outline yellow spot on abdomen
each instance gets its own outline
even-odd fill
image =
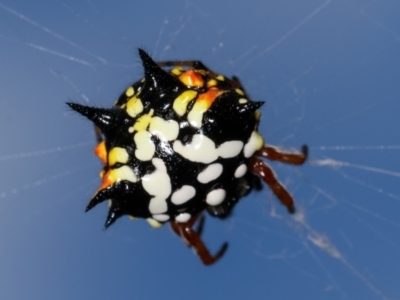
[[[254,153],[262,148],[264,144],[264,140],[262,136],[256,131],[253,131],[250,137],[250,138],[244,147],[244,156],[247,158],[251,157]]]
[[[214,79],[212,79],[208,81],[207,84],[208,87],[212,87],[217,85],[217,81]]]
[[[173,107],[174,111],[180,116],[183,116],[186,112],[188,103],[192,100],[197,96],[197,92],[192,90],[187,90],[181,94],[174,100]]]
[[[225,92],[216,88],[210,88],[207,92],[200,94],[199,95],[194,105],[188,115],[188,119],[191,125],[195,127],[200,128],[202,125],[202,119],[204,114],[209,108],[218,96]]]
[[[184,71],[182,67],[175,67],[175,68],[171,70],[171,73],[177,76],[181,75],[183,72]]]
[[[143,111],[143,105],[142,101],[138,98],[136,97],[132,97],[126,104],[126,111],[130,117],[134,118],[135,117]]]
[[[236,93],[238,93],[240,95],[244,96],[244,93],[241,89],[237,88],[236,90],[235,88]]]
[[[117,163],[121,163],[124,164],[128,162],[129,156],[126,150],[126,149],[119,147],[114,147],[109,153],[108,159],[109,163],[109,166],[112,166]]]
[[[254,133],[256,137],[256,141],[255,146],[257,151],[261,149],[264,145],[264,140],[262,136],[256,131]]]
[[[140,131],[146,130],[150,123],[154,111],[152,108],[149,113],[142,116],[135,122],[133,126],[133,130]]]
[[[132,97],[134,94],[134,88],[132,87],[130,87],[126,90],[125,95],[128,97]]]
[[[146,219],[150,226],[154,228],[160,228],[163,224],[157,221],[152,218],[148,218]]]
[[[100,190],[107,188],[107,187],[112,185],[117,182],[122,180],[126,180],[132,182],[137,182],[138,180],[132,169],[128,166],[122,166],[122,167],[115,169],[111,169],[107,172],[104,174],[102,183],[99,189]]]

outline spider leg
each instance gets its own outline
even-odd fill
[[[195,69],[199,69],[207,71],[210,75],[215,77],[219,75],[217,74],[207,67],[203,62],[197,60],[191,61],[186,61],[188,60],[184,61],[163,61],[157,62],[157,65],[161,67],[172,67],[181,66],[190,67]],[[249,98],[240,81],[237,76],[233,76],[232,79],[226,78],[227,81],[231,83],[234,88],[238,88],[242,90],[247,98]]]
[[[200,217],[203,218],[203,217],[202,213],[200,213],[196,215],[191,217],[186,223],[189,225],[187,226],[193,227],[193,225],[197,222]]]
[[[278,180],[272,169],[267,164],[257,157],[253,156],[250,161],[249,168],[252,172],[261,177],[262,179],[270,188],[283,205],[287,207],[289,213],[293,214],[295,211],[294,202],[292,197],[286,189]]]
[[[232,79],[230,79],[231,84],[236,88],[237,88],[241,89],[244,93],[244,94],[247,99],[251,99],[250,98],[248,95],[248,94],[244,88],[241,82],[237,76],[233,76]]]
[[[203,214],[202,214],[199,221],[197,226],[196,231],[200,238],[202,235],[202,234],[204,227],[205,218]]]
[[[202,69],[207,71],[211,71],[209,68],[204,65],[201,61],[196,61],[198,60],[190,61],[187,60],[183,61],[163,61],[157,62],[157,65],[161,67],[167,67],[182,66],[191,67],[197,69]]]
[[[217,76],[217,74],[216,74],[203,63],[200,61],[195,60],[193,61],[163,61],[157,62],[157,65],[161,67],[174,67],[178,66],[191,67],[191,68],[204,70],[206,71],[213,76]]]
[[[103,138],[100,128],[95,125],[94,124],[94,129],[97,143],[101,143],[103,140]]]
[[[306,160],[308,156],[308,147],[305,145],[303,145],[301,151],[303,153],[292,153],[282,152],[280,151],[276,148],[272,146],[264,145],[262,149],[256,152],[255,156],[261,156],[268,159],[273,161],[277,161],[289,164],[298,165],[299,165],[303,164]]]
[[[179,236],[180,236],[189,247],[193,248],[202,261],[204,265],[209,265],[213,264],[221,258],[224,254],[228,248],[228,244],[224,243],[219,250],[216,255],[212,256],[205,245],[201,239],[199,232],[196,232],[192,227],[193,225],[199,217],[199,215],[191,218],[188,222],[184,223],[180,223],[176,221],[172,221],[170,222],[172,230]],[[203,217],[201,217],[199,226],[200,227],[200,234],[203,226]]]
[[[191,218],[188,222],[188,226],[193,227],[193,226],[198,220],[197,228],[195,230],[197,233],[200,238],[201,238],[204,227],[205,218],[203,214],[201,213]],[[176,234],[180,235],[179,234],[179,233],[174,230]],[[189,244],[186,246],[191,247]],[[200,219],[198,222],[199,217]]]

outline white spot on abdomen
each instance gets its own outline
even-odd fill
[[[223,166],[222,165],[218,163],[213,163],[215,164],[208,165],[203,171],[198,174],[197,179],[199,182],[205,184],[213,180],[214,180],[220,176],[223,170]]]
[[[223,189],[215,189],[207,194],[206,199],[206,203],[210,205],[215,206],[221,204],[225,198],[226,194],[226,191]]]
[[[182,213],[180,214],[176,217],[175,218],[176,221],[182,223],[184,223],[190,220],[191,216],[189,213]]]
[[[167,172],[166,167],[162,159],[157,158],[153,158],[152,162],[156,169],[152,174],[146,175],[142,178],[142,184],[147,193],[153,197],[150,201],[149,208],[150,214],[161,214],[166,212],[168,208],[167,205],[166,200],[171,193],[171,185],[170,178]],[[153,216],[154,219],[159,220]]]
[[[178,137],[179,131],[179,126],[177,122],[173,120],[165,120],[159,117],[153,117],[151,120],[149,130],[151,134],[155,135],[162,141],[169,141],[174,140]]]
[[[136,133],[134,137],[134,140],[136,147],[135,155],[137,159],[144,161],[147,161],[152,159],[155,152],[155,146],[152,140],[151,139],[151,134],[148,132],[143,130]]]
[[[251,157],[254,153],[262,148],[264,143],[263,139],[259,133],[255,131],[253,131],[250,138],[244,147],[244,154],[247,158]]]
[[[189,113],[187,118],[191,125],[195,127],[200,128],[202,125],[202,121],[204,113],[206,112],[209,107],[209,105],[208,103],[204,101],[199,101],[201,102],[196,102]]]
[[[217,148],[212,140],[206,136],[201,134],[194,134],[191,143],[183,146],[182,142],[178,140],[174,142],[173,147],[174,151],[190,161],[204,163],[208,164],[216,160],[218,157],[229,158],[237,156],[243,148],[243,142],[239,141],[229,141],[222,144]]]
[[[186,202],[195,196],[196,192],[194,187],[188,185],[184,185],[179,189],[174,192],[171,197],[171,202],[176,205],[180,205]]]
[[[169,216],[165,214],[154,214],[156,215],[152,215],[153,219],[157,220],[155,221],[165,222],[169,220]]]
[[[225,158],[231,158],[236,156],[239,154],[243,147],[243,142],[241,141],[229,141],[222,144],[218,147],[218,153],[220,157]]]
[[[235,178],[239,178],[245,175],[247,171],[247,166],[245,164],[241,164],[236,170],[234,174]]]
[[[191,144],[184,145],[178,140],[174,142],[173,147],[174,151],[182,156],[187,159],[194,162],[206,163],[207,164],[212,162],[218,158],[218,154],[215,147],[215,143],[209,138],[204,135],[200,134],[194,134]]]
[[[149,224],[154,228],[160,228],[162,225],[162,223],[160,223],[154,219],[152,218],[148,218],[146,219]]]

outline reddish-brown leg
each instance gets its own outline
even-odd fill
[[[218,76],[200,61],[194,60],[192,61],[161,61],[157,62],[157,65],[161,67],[188,67],[196,69],[196,68],[201,69],[206,71],[210,74],[214,76]]]
[[[306,161],[308,153],[308,149],[306,145],[303,145],[302,148],[301,153],[288,153],[279,151],[277,148],[271,146],[265,145],[264,144],[263,148],[255,153],[255,156],[261,156],[270,160],[277,161],[289,164],[300,165],[304,163]]]
[[[273,192],[284,206],[286,206],[289,212],[293,214],[295,211],[294,202],[292,196],[288,192],[284,186],[278,181],[274,173],[270,167],[264,162],[258,158],[253,156],[250,161],[249,168],[252,172],[261,177],[266,184],[270,187]]]
[[[191,218],[188,222],[184,223],[180,223],[175,221],[170,221],[171,227],[176,234],[181,237],[188,246],[192,247],[205,265],[211,265],[217,261],[223,256],[227,249],[228,245],[227,243],[224,243],[220,249],[215,256],[211,255],[201,239],[199,235],[192,227],[196,221],[198,219],[199,215]],[[202,227],[202,224],[199,225]]]
[[[185,224],[189,227],[192,228],[193,228],[194,224],[198,221],[198,224],[196,230],[194,230],[200,238],[201,237],[204,225],[204,221],[205,219],[203,214],[201,213],[194,216]],[[180,233],[180,232],[175,229],[179,227],[174,227],[171,225],[172,228],[176,234],[183,238]],[[188,247],[192,247],[191,246],[185,239],[184,241]],[[179,224],[183,224],[181,223],[176,223]],[[198,220],[200,218],[199,222]]]
[[[101,132],[100,128],[95,125],[94,126],[95,134],[97,143],[99,143],[103,141],[102,133]]]

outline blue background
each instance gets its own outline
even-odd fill
[[[400,299],[400,225],[399,144],[400,54],[400,2],[395,0],[377,1],[351,0],[205,1],[4,1],[0,2],[0,179],[0,299],[336,299]],[[237,206],[233,217],[224,222],[207,217],[204,238],[212,253],[225,241],[229,241],[230,247],[224,258],[213,267],[204,267],[196,256],[166,226],[155,231],[142,220],[132,221],[124,217],[106,231],[102,231],[107,209],[105,203],[85,215],[84,207],[99,184],[100,163],[92,153],[95,140],[91,123],[66,108],[66,100],[108,108],[128,85],[143,76],[136,48],[143,47],[157,60],[176,59],[199,59],[216,71],[229,76],[237,74],[253,99],[266,101],[260,130],[269,144],[297,150],[304,142],[310,146],[310,161],[300,168],[271,163],[278,176],[295,197],[299,213],[293,217],[287,214],[268,189],[250,195]]]

